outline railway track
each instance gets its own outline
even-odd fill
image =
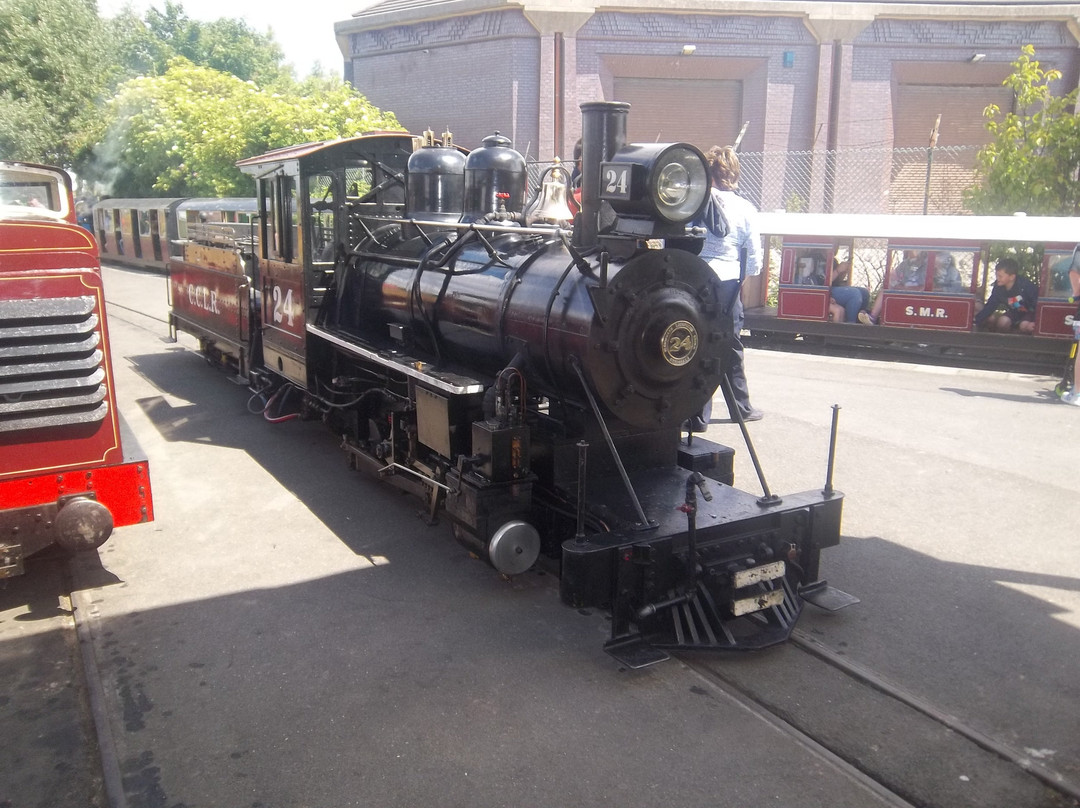
[[[789,643],[757,655],[710,657],[700,654],[678,654],[681,662],[746,707],[818,751],[823,759],[865,785],[883,804],[927,808],[1067,808],[1080,807],[1080,786],[1024,751],[1017,750],[815,639],[804,630],[797,629]]]
[[[903,362],[961,368],[1060,376],[1069,350],[1069,341],[996,334],[970,333],[950,334],[899,328],[837,325],[776,319],[751,313],[747,315],[749,333],[743,336],[744,346],[753,348],[880,361]]]
[[[819,641],[806,631],[797,629],[789,643],[763,652],[741,655],[677,654],[678,660],[703,681],[694,694],[732,701],[785,734],[866,791],[866,806],[882,805],[894,808],[1074,808],[1080,805],[1080,788],[1063,774],[998,740]],[[118,759],[108,727],[103,684],[94,656],[93,599],[90,592],[71,586],[71,619],[82,657],[81,677],[93,721],[94,738],[87,741],[99,751],[102,770],[97,784],[104,792],[111,808],[127,806]]]

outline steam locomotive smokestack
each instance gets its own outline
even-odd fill
[[[582,153],[581,157],[582,195],[582,206],[580,218],[575,227],[574,242],[578,248],[588,248],[598,245],[600,202],[600,164],[610,159],[626,142],[627,117],[630,106],[627,102],[589,102],[581,105],[582,121]]]

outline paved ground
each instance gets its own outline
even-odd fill
[[[108,297],[129,308],[110,311],[123,410],[151,459],[157,522],[123,530],[96,556],[79,559],[75,597],[101,682],[105,770],[94,771],[92,749],[80,739],[65,750],[39,720],[45,713],[85,736],[86,700],[59,675],[76,661],[67,605],[44,576],[28,577],[0,595],[0,683],[0,724],[6,738],[0,773],[0,805],[98,806],[105,788],[117,806],[499,806],[592,804],[630,806],[868,806],[894,803],[800,736],[762,718],[710,679],[676,660],[638,674],[623,673],[599,650],[608,626],[602,616],[562,608],[552,579],[536,572],[506,583],[453,542],[446,527],[425,528],[412,500],[346,472],[334,438],[315,424],[269,424],[245,411],[247,393],[182,346],[162,342],[164,288],[159,277],[109,271]],[[1080,412],[1046,399],[1052,379],[749,351],[748,368],[755,403],[769,414],[751,427],[772,489],[782,493],[822,486],[832,404],[842,406],[836,485],[847,494],[844,545],[825,555],[825,575],[864,602],[835,616],[808,611],[799,629],[1037,762],[1079,781],[1080,547],[1073,541],[1080,477],[1070,472],[1080,440]],[[778,702],[778,711],[866,746],[855,753],[871,771],[877,754],[858,715],[839,709],[851,699],[851,681],[799,680],[801,665],[785,650],[717,663]],[[963,796],[991,775],[933,755],[907,714],[878,729],[903,778],[934,783],[927,805],[996,804]],[[733,426],[717,423],[711,432],[739,448],[737,482],[754,491],[752,470]],[[1041,805],[1072,804],[1033,789]]]

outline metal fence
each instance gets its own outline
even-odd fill
[[[946,146],[933,148],[869,149],[740,153],[740,194],[754,202],[760,210],[785,210],[793,212],[881,213],[902,214],[964,214],[963,191],[974,183],[974,167],[978,146]],[[539,175],[550,163],[529,163],[529,188],[535,188]]]
[[[966,214],[962,194],[974,181],[974,167],[978,146],[953,147],[784,152],[750,152],[740,154],[741,173],[739,193],[756,203],[759,209],[811,212],[915,214]]]
[[[761,210],[782,210],[813,213],[958,214],[971,213],[964,207],[963,192],[975,182],[974,165],[979,146],[948,146],[929,148],[839,150],[835,151],[740,152],[740,194],[753,202]],[[875,290],[880,288],[885,268],[886,244],[866,241],[853,257],[853,283]],[[540,176],[551,162],[528,164],[530,190],[535,189]],[[765,295],[769,304],[775,305],[777,279],[773,272]],[[765,245],[772,253],[772,265],[777,267],[779,243]]]

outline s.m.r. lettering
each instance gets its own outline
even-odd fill
[[[948,316],[945,309],[940,307],[922,306],[918,307],[910,305],[905,308],[905,315],[910,316],[915,316],[927,318],[933,318],[942,319]]]

